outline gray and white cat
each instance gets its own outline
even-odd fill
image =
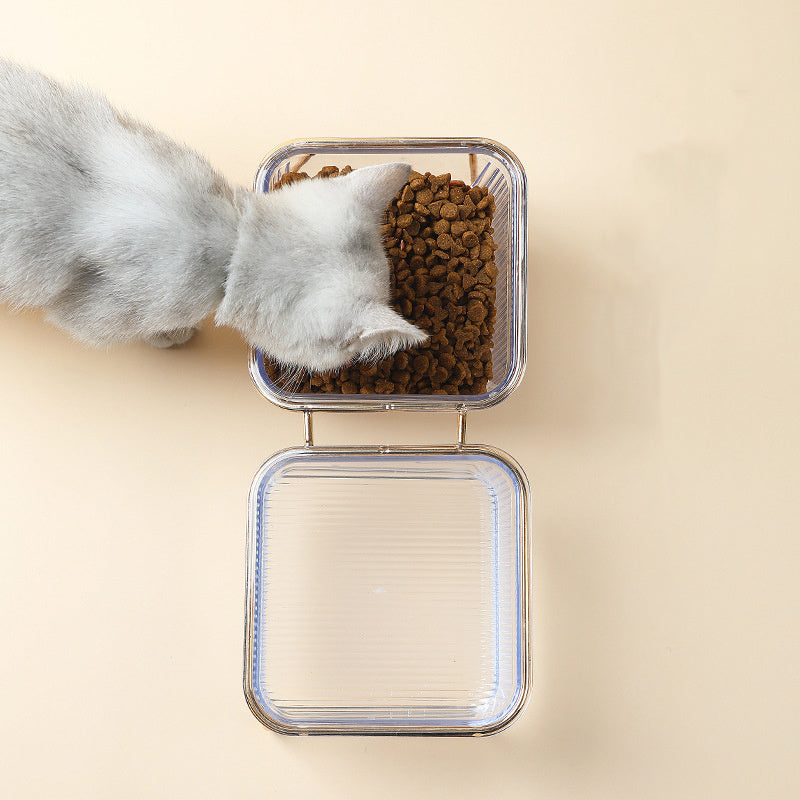
[[[280,362],[315,370],[333,369],[357,358],[370,358],[425,341],[426,335],[390,309],[389,264],[381,242],[381,213],[410,175],[409,164],[387,164],[359,169],[343,177],[302,181],[265,195],[229,185],[200,155],[113,108],[104,97],[84,88],[62,86],[38,72],[0,59],[0,302],[46,308],[48,319],[86,343],[101,345],[138,339],[163,348],[188,341],[202,319],[215,312],[216,323],[237,328],[248,341]]]

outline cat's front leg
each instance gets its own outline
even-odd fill
[[[182,345],[189,341],[198,329],[195,327],[185,327],[157,333],[149,336],[144,337],[144,341],[151,346],[158,348],[168,348]]]

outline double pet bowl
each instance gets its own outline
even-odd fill
[[[357,395],[292,393],[276,385],[268,378],[262,352],[252,351],[249,368],[257,387],[273,404],[305,413],[305,444],[273,454],[256,473],[249,496],[244,685],[247,701],[254,714],[269,728],[285,734],[375,734],[486,735],[510,725],[524,707],[530,688],[529,625],[529,485],[521,468],[510,456],[491,446],[466,444],[466,412],[497,405],[518,386],[525,368],[526,292],[526,179],[515,156],[495,142],[483,139],[301,140],[280,147],[266,158],[256,176],[256,190],[269,191],[286,171],[302,169],[312,174],[325,165],[358,167],[387,161],[407,161],[417,172],[448,173],[468,184],[486,186],[495,198],[496,316],[492,360],[494,377],[482,395]],[[452,411],[459,416],[452,443],[439,446],[314,446],[311,423],[314,411],[372,411],[376,410]]]

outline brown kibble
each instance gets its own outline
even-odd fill
[[[467,229],[466,223],[460,220],[457,220],[450,223],[450,231],[451,235],[455,238],[461,237]]]
[[[444,219],[439,219],[433,226],[433,231],[437,236],[450,231],[451,224],[448,220]]]
[[[443,186],[447,186],[449,194],[449,186],[451,175],[448,173],[438,176],[432,176],[430,180],[431,190],[435,193],[439,191]]]
[[[479,269],[482,268],[483,264],[479,259],[468,259],[465,263],[465,267],[469,270],[471,274],[476,275]]]
[[[431,189],[427,188],[422,188],[416,192],[416,202],[426,206],[430,204],[434,199],[434,193]]]
[[[398,217],[397,222],[397,227],[402,229],[410,226],[413,220],[412,216],[408,212]]]
[[[444,202],[443,200],[436,200],[428,204],[429,211],[434,218],[440,218],[441,214],[441,209]]]
[[[468,318],[474,322],[479,323],[485,319],[487,315],[487,310],[484,304],[478,301],[473,301],[468,304],[467,313]]]
[[[463,245],[467,248],[471,248],[478,244],[478,238],[475,233],[471,231],[466,231],[462,237],[462,241]]]
[[[456,205],[449,202],[445,202],[441,208],[441,218],[448,220],[455,220],[458,216],[458,210]]]
[[[455,283],[449,282],[445,287],[441,294],[442,297],[452,304],[459,300],[463,295],[463,290]],[[448,317],[454,311],[451,307]]]
[[[437,331],[431,337],[431,342],[443,346],[447,345],[447,337],[446,333],[443,328],[439,326]]]
[[[468,190],[468,195],[471,200],[473,204],[479,203],[483,196],[481,190],[480,192],[480,187],[473,187]]]
[[[449,371],[455,367],[456,361],[455,356],[451,353],[445,352],[440,355],[439,360],[440,365]]]
[[[449,233],[443,233],[438,236],[437,241],[437,245],[440,249],[445,251],[450,249],[453,244],[453,240]]]
[[[358,386],[355,382],[351,381],[346,381],[342,383],[341,389],[343,394],[354,394],[358,393]]]
[[[419,373],[425,373],[429,367],[430,363],[428,357],[424,354],[419,354],[413,358],[412,363],[413,368],[414,372]]]
[[[440,365],[436,367],[433,375],[431,378],[433,382],[441,384],[449,378],[449,371]]]

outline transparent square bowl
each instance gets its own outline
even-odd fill
[[[496,315],[492,356],[493,378],[481,395],[372,394],[358,395],[289,392],[274,384],[267,375],[262,351],[252,350],[250,357],[250,373],[262,394],[281,407],[298,410],[446,410],[490,407],[506,398],[519,384],[525,369],[526,299],[527,191],[525,173],[518,159],[506,148],[492,140],[477,138],[406,138],[402,139],[334,139],[293,141],[276,149],[265,158],[255,178],[255,190],[270,191],[286,171],[302,169],[312,175],[325,165],[360,167],[383,162],[406,161],[418,172],[448,173],[470,185],[486,186],[495,197],[496,209],[493,221],[495,243],[499,246],[494,256],[498,272],[496,282]]]
[[[521,711],[529,694],[528,607],[528,482],[512,458],[493,447],[464,445],[448,447],[298,447],[276,453],[258,471],[251,486],[249,506],[245,694],[252,711],[268,728],[287,734],[372,734],[487,735],[505,728]]]

